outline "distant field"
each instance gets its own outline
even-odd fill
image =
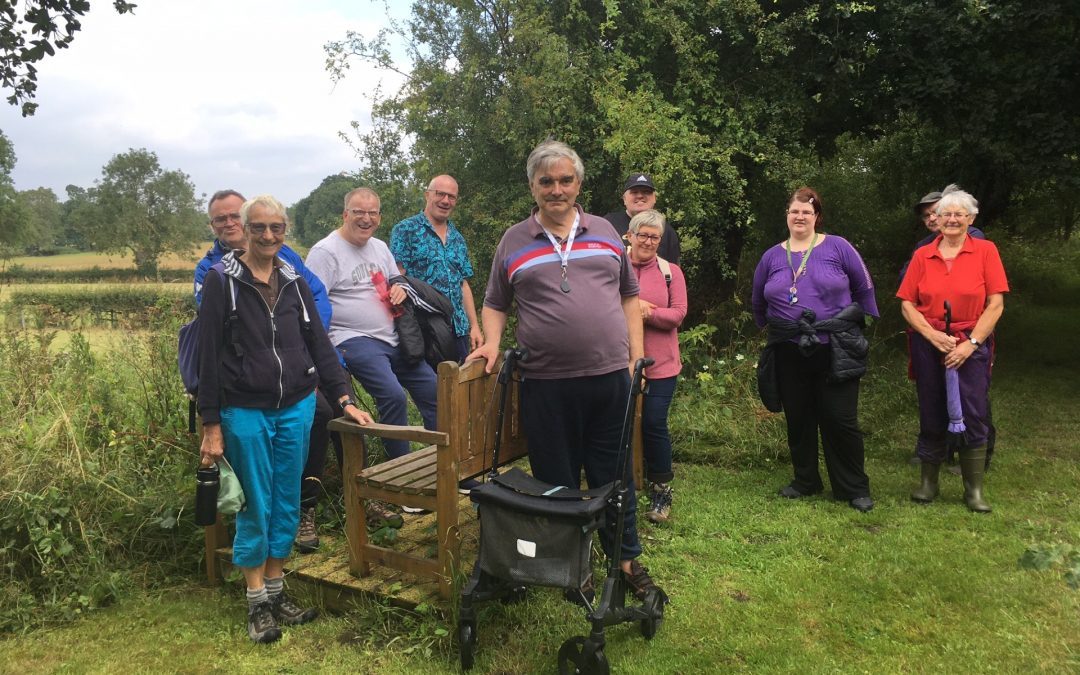
[[[96,267],[104,269],[113,269],[134,268],[134,261],[130,255],[87,252],[85,253],[64,254],[51,256],[24,256],[12,258],[7,265],[20,265],[29,269],[78,270]],[[200,242],[193,245],[188,253],[167,255],[160,260],[161,269],[192,269],[210,246],[209,242]]]

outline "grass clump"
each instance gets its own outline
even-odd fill
[[[13,331],[0,335],[0,405],[8,412],[0,433],[0,574],[4,575],[0,600],[0,632],[17,631],[70,619],[88,610],[109,604],[133,584],[144,585],[163,575],[192,570],[200,555],[195,525],[181,518],[192,497],[191,469],[195,464],[194,443],[183,431],[181,391],[175,371],[175,333],[164,332],[129,339],[123,352],[101,356],[91,352],[88,342],[77,333],[63,350],[50,349],[54,333]]]

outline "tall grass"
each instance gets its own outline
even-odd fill
[[[194,441],[186,435],[181,412],[185,408],[175,369],[175,326],[128,339],[122,351],[101,355],[92,351],[87,341],[77,333],[63,349],[50,348],[55,332],[9,331],[0,336],[0,406],[6,413],[0,432],[0,575],[0,633],[51,624],[114,601],[132,585],[152,587],[159,578],[195,569],[200,553],[198,534],[190,519],[181,517],[191,501],[195,455]]]

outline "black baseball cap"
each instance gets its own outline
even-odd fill
[[[641,187],[650,189],[656,191],[650,175],[643,173],[634,173],[628,176],[624,184],[624,192],[635,187]]]

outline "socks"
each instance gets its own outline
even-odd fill
[[[267,577],[264,579],[265,583],[265,589],[269,599],[273,600],[275,598],[283,592],[284,582],[284,577],[271,578]]]
[[[246,594],[249,609],[266,602],[270,599],[267,592],[267,586],[257,589],[248,588]]]

